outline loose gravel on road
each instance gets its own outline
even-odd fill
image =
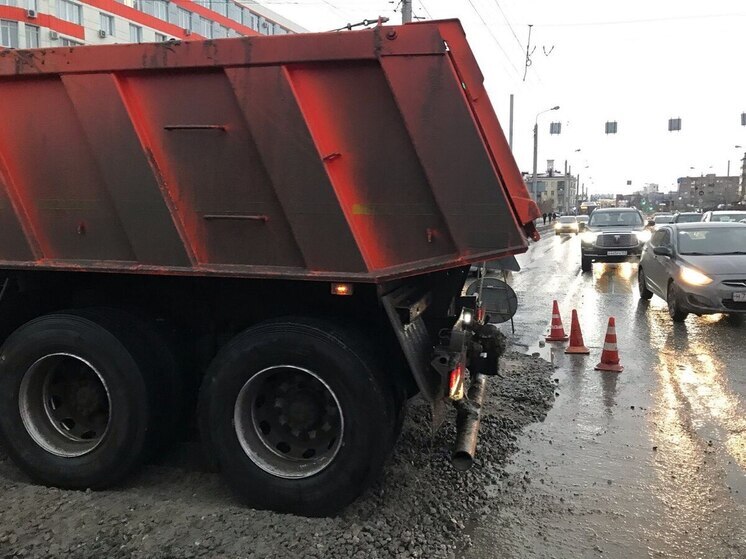
[[[428,405],[418,399],[413,400],[401,436],[381,481],[336,519],[309,519],[249,509],[235,502],[216,474],[206,473],[195,467],[184,467],[177,457],[195,453],[189,445],[179,446],[165,464],[148,466],[124,488],[99,492],[74,492],[31,485],[0,450],[0,557],[189,558],[193,557],[256,558],[394,558],[421,557],[431,559],[459,557],[470,544],[469,527],[486,515],[498,514],[493,493],[505,485],[505,458],[515,450],[516,437],[525,425],[543,420],[554,399],[553,367],[542,359],[509,352],[502,358],[501,377],[490,380],[475,466],[466,473],[457,473],[449,464],[450,447],[454,438],[453,414],[445,426],[432,435]]]

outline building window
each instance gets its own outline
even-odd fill
[[[82,6],[68,0],[57,0],[57,14],[60,19],[80,25],[82,21]]]
[[[14,21],[0,20],[0,45],[9,48],[18,48],[19,37],[18,30],[18,23]]]
[[[228,34],[228,28],[224,26],[219,24],[215,24],[213,31],[213,38],[227,38]]]
[[[61,46],[68,47],[82,46],[84,44],[83,43],[70,39],[62,37],[61,40]]]
[[[153,6],[153,15],[158,18],[164,21],[168,21],[168,2],[163,0],[155,0]]]
[[[113,16],[105,13],[100,13],[100,20],[101,30],[105,31],[107,35],[111,36],[115,36],[115,21]]]
[[[40,44],[40,27],[27,24],[25,25],[26,41],[26,48],[39,48]]]
[[[230,0],[227,5],[228,11],[228,17],[232,20],[238,23],[242,23],[242,14],[243,8]]]
[[[243,25],[247,26],[254,30],[258,30],[258,17],[254,13],[247,9],[243,9]]]
[[[211,0],[210,7],[212,10],[222,15],[227,16],[227,0]]]
[[[131,43],[142,43],[142,27],[130,23],[129,28],[129,39]]]
[[[212,21],[208,19],[204,18],[200,18],[199,23],[200,26],[198,32],[201,35],[206,38],[213,38],[212,27]]]
[[[166,42],[168,39],[169,38],[165,35],[157,32],[155,34],[155,41],[158,42]]]
[[[37,0],[26,0],[25,7],[26,5],[26,9],[31,10],[38,11],[37,2]],[[2,3],[0,0],[0,4]]]
[[[191,30],[191,17],[192,13],[190,11],[180,7],[177,7],[177,25],[182,28]]]

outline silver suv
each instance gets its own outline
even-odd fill
[[[608,208],[597,209],[593,212],[587,225],[582,228],[581,239],[581,265],[583,272],[591,271],[593,262],[622,262],[639,260],[643,245],[651,238],[651,232],[645,229],[645,222],[642,215],[638,210],[631,208]]]

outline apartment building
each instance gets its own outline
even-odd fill
[[[254,2],[242,2],[235,0],[32,0],[0,0],[0,47],[13,48],[31,48],[123,43],[158,42],[173,39],[183,40],[206,39],[256,35],[274,35],[303,32],[303,28],[272,11]]]

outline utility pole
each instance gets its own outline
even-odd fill
[[[537,172],[538,140],[538,120],[539,116],[547,112],[559,110],[560,106],[556,106],[537,113],[535,120],[535,124],[533,134],[534,145],[533,146],[533,173],[531,194],[535,202],[538,198],[537,187]]]
[[[408,23],[412,21],[412,0],[402,0],[402,23]]]
[[[513,147],[513,134],[514,112],[514,94],[510,94],[510,107],[509,130],[509,146],[512,153]]]
[[[536,202],[537,198],[537,172],[538,140],[538,122],[536,122],[533,131],[533,172],[531,194],[531,196]]]

